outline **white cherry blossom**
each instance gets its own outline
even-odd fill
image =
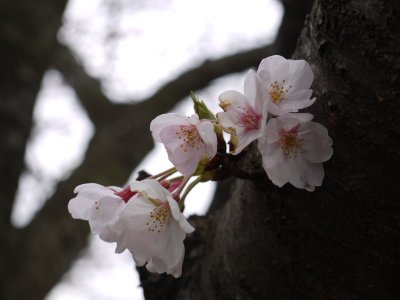
[[[300,109],[308,107],[315,102],[315,98],[311,99],[312,91],[310,87],[313,81],[314,77],[311,67],[305,60],[295,60],[287,59],[286,58],[276,55],[265,58],[261,62],[258,69],[257,74],[263,83],[264,87],[267,91],[267,101],[269,101],[268,111],[274,115],[282,115],[291,112],[296,112]]]
[[[199,120],[199,116],[195,114],[189,117],[173,113],[159,115],[151,122],[150,127],[154,139],[158,142],[163,143],[167,151],[169,159],[174,165],[178,171],[187,177],[192,175],[196,170],[200,161],[204,159],[210,160],[216,155],[217,149],[217,138],[214,130],[214,126],[209,120]]]
[[[244,84],[244,94],[234,90],[224,92],[219,96],[220,106],[224,111],[217,114],[218,123],[227,133],[231,134],[231,142],[233,145],[233,150],[230,152],[235,155],[239,153],[248,145],[253,141],[262,136],[262,124],[266,122],[267,115],[266,106],[269,103],[265,101],[266,95],[266,91],[263,87],[261,82],[256,73],[251,69],[246,76]]]
[[[178,203],[173,198],[170,192],[160,185],[158,181],[153,179],[148,179],[131,183],[131,190],[137,192],[135,196],[128,202],[125,208],[120,214],[119,220],[114,228],[119,235],[116,252],[120,253],[126,249],[132,252],[132,255],[137,265],[142,266],[146,264],[147,269],[152,272],[172,274],[175,278],[181,276],[183,258],[185,253],[183,241],[188,233],[192,232],[194,229],[188,222],[181,212]]]
[[[120,193],[125,191],[118,187],[107,187],[94,183],[81,184],[75,188],[74,193],[77,193],[77,196],[69,201],[68,205],[68,209],[73,218],[87,220],[89,223],[92,233],[98,234],[100,238],[107,242],[115,242],[118,238],[114,231],[110,229],[110,226],[114,225],[118,218],[119,213],[124,209],[129,198],[125,196],[121,196]]]
[[[313,117],[311,114],[291,113],[279,117],[270,119],[266,127],[263,143],[258,144],[262,157],[262,164],[270,180],[276,185],[281,187],[288,182],[298,188],[303,188],[309,191],[313,191],[316,186],[321,186],[324,175],[324,171],[322,162],[327,161],[331,156],[333,151],[331,146],[332,142],[325,127],[317,123],[311,121]]]

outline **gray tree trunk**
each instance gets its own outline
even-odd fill
[[[187,251],[182,278],[178,280],[165,276],[149,275],[142,271],[142,280],[147,299],[380,299],[400,299],[400,183],[399,179],[400,157],[400,1],[362,0],[344,1],[316,0],[298,43],[294,56],[309,61],[315,74],[314,90],[318,100],[310,110],[315,116],[315,120],[327,127],[334,142],[334,155],[325,166],[326,175],[322,186],[312,193],[286,186],[280,189],[265,181],[251,181],[236,180],[232,189],[230,199],[215,212],[204,218],[194,218],[192,222],[198,230],[187,240]],[[244,166],[251,167],[261,162],[254,148],[245,158]]]

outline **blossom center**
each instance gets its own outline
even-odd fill
[[[237,125],[244,128],[246,132],[251,130],[258,129],[259,129],[259,122],[262,116],[256,113],[251,109],[243,107],[239,107],[241,110],[237,116],[236,117],[237,121]]]
[[[286,80],[282,80],[281,84],[277,81],[275,81],[270,85],[269,92],[271,99],[275,104],[279,104],[282,100],[285,95],[292,87],[290,84],[288,87],[285,87]]]
[[[284,134],[280,137],[279,143],[285,156],[289,158],[296,157],[298,153],[297,149],[298,149],[303,145],[303,141],[302,137],[301,139],[298,138],[296,133],[289,132]]]
[[[199,150],[199,143],[201,142],[201,138],[196,126],[193,125],[189,126],[181,126],[179,130],[175,132],[178,137],[182,142],[180,145],[181,148],[183,148],[184,152],[188,152],[189,148],[195,149]]]
[[[171,217],[171,212],[169,207],[167,203],[161,203],[161,204],[153,209],[150,213],[150,218],[151,218],[150,222],[146,223],[148,227],[148,231],[152,232],[156,232],[160,233],[163,228],[169,223],[170,215]]]

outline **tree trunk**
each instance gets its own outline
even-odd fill
[[[26,266],[21,263],[22,250],[20,230],[12,227],[10,220],[11,213],[20,175],[23,170],[25,149],[32,125],[33,108],[43,75],[50,63],[48,58],[51,54],[56,43],[56,34],[61,24],[61,19],[67,0],[49,1],[33,1],[27,0],[15,1],[9,0],[0,2],[0,55],[1,59],[0,84],[0,177],[1,184],[0,195],[0,238],[1,242],[0,253],[0,299],[36,299],[43,298],[47,291],[49,284],[41,288],[34,289],[35,281],[41,281],[39,274],[40,270],[32,270],[32,274],[26,270]],[[23,284],[23,273],[30,280]],[[36,290],[38,297],[34,297]]]
[[[178,281],[166,276],[148,275],[142,271],[142,282],[148,299],[400,299],[400,206],[399,201],[400,121],[400,26],[399,22],[400,4],[397,0],[382,1],[378,0],[346,1],[317,0],[314,5],[298,43],[294,58],[303,58],[310,62],[315,75],[314,90],[318,100],[309,111],[315,115],[315,120],[326,126],[334,142],[334,155],[325,165],[326,175],[322,186],[311,193],[287,185],[280,189],[263,180],[251,182],[237,179],[231,191],[231,197],[219,210],[206,217],[192,220],[197,230],[187,241],[187,251],[182,278]],[[254,146],[246,156],[245,166],[260,165],[260,159]]]

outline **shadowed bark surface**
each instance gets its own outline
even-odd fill
[[[336,1],[320,0],[315,2],[297,46],[294,58],[303,58],[311,63],[315,76],[314,88],[318,101],[309,111],[315,114],[315,120],[327,126],[334,143],[334,155],[325,166],[326,176],[322,187],[311,193],[288,186],[280,189],[267,182],[235,180],[230,199],[219,210],[201,220],[194,219],[198,231],[205,231],[202,225],[208,221],[207,232],[196,233],[187,240],[188,251],[182,279],[174,294],[174,298],[160,297],[164,293],[153,294],[159,281],[145,281],[144,288],[148,299],[400,299],[400,289],[397,281],[400,276],[400,219],[398,178],[400,145],[400,102],[400,44],[399,3],[395,1]],[[255,149],[247,155],[245,166],[250,167],[261,163]],[[191,262],[192,254],[200,259],[196,265]],[[161,283],[171,279],[160,276]],[[198,247],[199,239],[203,239],[202,247]]]

